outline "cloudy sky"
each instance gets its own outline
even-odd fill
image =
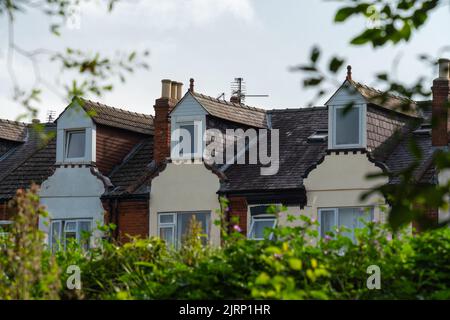
[[[183,82],[186,90],[190,76],[196,79],[196,91],[218,97],[223,91],[229,98],[230,84],[235,77],[244,77],[248,94],[269,94],[269,98],[247,98],[248,104],[265,108],[286,108],[307,106],[314,94],[301,88],[301,74],[289,72],[289,67],[306,62],[312,45],[318,44],[328,55],[339,54],[352,64],[354,79],[372,85],[374,72],[391,69],[395,57],[399,58],[395,75],[397,79],[412,81],[421,73],[433,77],[432,72],[417,61],[417,54],[439,55],[439,48],[449,45],[449,36],[442,31],[450,29],[450,13],[448,5],[433,14],[432,19],[412,40],[409,44],[375,50],[369,46],[353,47],[348,45],[348,41],[364,25],[364,21],[353,19],[345,24],[333,25],[333,15],[340,3],[321,0],[298,1],[293,0],[130,0],[119,4],[111,14],[106,13],[104,7],[97,5],[82,6],[79,29],[63,28],[62,37],[49,35],[48,28],[49,21],[38,13],[19,16],[15,27],[16,41],[20,46],[30,50],[39,48],[58,49],[69,47],[111,54],[118,50],[150,50],[149,62],[151,70],[138,72],[129,77],[125,84],[117,84],[114,91],[96,100],[109,105],[143,113],[153,113],[153,101],[160,96],[160,80],[166,78]],[[12,101],[12,83],[7,71],[6,56],[6,21],[3,15],[0,22],[0,118],[14,119],[25,110]],[[29,61],[17,56],[13,66],[20,84],[26,87],[33,83],[33,70]],[[40,117],[44,119],[49,109],[60,112],[68,103],[50,91],[43,94],[40,106]],[[58,74],[58,70],[42,60],[41,74],[47,81],[53,81]]]

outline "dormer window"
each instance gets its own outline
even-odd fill
[[[172,118],[171,147],[171,159],[182,160],[202,159],[204,144],[203,139],[205,127],[204,122],[205,122],[204,118],[196,117],[186,117],[188,116],[175,119]]]
[[[362,148],[365,146],[364,135],[364,129],[365,125],[364,121],[365,117],[365,109],[363,104],[356,104],[352,106],[345,105],[337,106],[330,106],[330,111],[332,131],[332,136],[330,148],[334,149],[347,148]]]
[[[66,159],[81,159],[85,158],[86,134],[85,130],[74,130],[72,131],[67,131],[66,136],[65,155]]]

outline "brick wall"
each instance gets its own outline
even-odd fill
[[[8,220],[12,217],[11,216],[7,209],[7,204],[6,202],[4,203],[0,203],[0,220]]]
[[[248,229],[247,222],[247,211],[248,207],[247,202],[245,197],[228,197],[229,203],[229,213],[230,221],[233,221],[233,217],[236,217],[238,220],[238,225],[242,231],[241,232],[242,234],[246,236],[247,234]],[[232,227],[234,226],[229,226]]]
[[[438,224],[439,220],[439,210],[436,208],[429,208],[425,210],[425,217],[419,221],[413,221],[412,225],[416,230],[417,232],[421,232],[423,228],[422,227],[422,226],[426,228],[429,227],[435,226]]]
[[[441,79],[439,78],[434,80],[432,90],[433,94],[432,109],[432,116],[434,125],[432,131],[432,146],[447,146],[448,142],[448,129],[449,125],[448,112],[446,104],[450,101],[450,80],[446,79]]]
[[[129,236],[138,236],[141,238],[147,238],[149,234],[149,208],[147,199],[137,200],[117,200],[117,208],[114,200],[111,200],[113,213],[118,215],[118,221],[116,220],[117,216],[113,217],[113,222],[119,227],[116,231],[116,237],[121,244],[129,241]],[[107,213],[105,219],[107,223],[109,222],[110,212],[109,200],[104,200],[103,205]]]
[[[168,98],[160,98],[155,101],[154,110],[155,110],[154,125],[154,160],[158,163],[163,162],[166,158],[170,156],[170,127],[169,114],[170,112],[176,104],[177,100]]]
[[[96,164],[100,172],[105,175],[108,175],[115,166],[121,163],[127,154],[128,155],[135,145],[144,139],[149,138],[148,136],[130,131],[98,125],[97,128],[97,137]]]

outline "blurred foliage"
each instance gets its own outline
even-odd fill
[[[12,220],[12,224],[5,235],[0,238],[0,299],[58,299],[60,287],[59,270],[54,257],[51,254],[44,246],[44,233],[37,228],[39,217],[44,218],[48,215],[40,204],[37,185],[33,185],[29,191],[18,190],[15,198],[9,205],[9,210],[15,213]]]
[[[98,97],[114,89],[114,83],[116,79],[123,83],[129,75],[138,70],[148,70],[149,66],[146,61],[149,55],[149,50],[140,51],[132,50],[128,52],[119,49],[114,55],[106,55],[100,52],[95,52],[82,48],[67,48],[57,51],[46,48],[25,49],[18,44],[15,39],[14,27],[18,18],[37,12],[48,17],[49,25],[49,32],[56,37],[62,37],[64,27],[71,24],[73,19],[80,19],[79,15],[83,5],[94,3],[110,12],[114,9],[119,0],[107,0],[98,2],[94,0],[46,0],[42,1],[24,0],[0,0],[0,22],[4,17],[8,23],[7,61],[8,73],[11,81],[13,92],[12,99],[25,107],[26,111],[21,117],[31,117],[36,118],[43,91],[55,94],[67,103],[75,96],[85,96],[92,95]],[[25,87],[15,71],[14,64],[14,58],[16,54],[29,60],[33,69],[34,81],[31,88]],[[41,66],[44,59],[60,69],[53,82],[49,77],[48,72],[44,72]]]
[[[396,44],[402,41],[408,42],[412,35],[423,26],[429,18],[429,14],[445,1],[433,0],[374,0],[370,1],[350,0],[337,0],[341,2],[347,3],[335,13],[334,21],[340,23],[344,22],[353,17],[362,17],[366,22],[367,27],[350,41],[351,44],[358,45],[370,44],[374,47],[384,46],[389,43]]]
[[[354,46],[369,45],[375,48],[390,45],[394,46],[402,42],[409,42],[413,37],[414,33],[421,29],[431,18],[432,13],[442,6],[449,5],[449,1],[429,0],[336,0],[343,5],[335,13],[334,22],[343,23],[354,17],[363,22],[363,30],[353,38],[349,40],[349,44]],[[382,194],[390,204],[389,222],[394,231],[414,221],[421,225],[421,230],[448,225],[449,221],[441,221],[439,225],[434,224],[427,218],[427,214],[431,208],[448,209],[448,198],[450,194],[450,184],[444,181],[442,185],[424,185],[417,181],[416,172],[420,164],[431,159],[425,159],[416,141],[411,137],[408,142],[408,149],[414,160],[410,165],[399,172],[384,172],[381,176],[390,180],[394,179],[400,183],[386,185],[375,188],[363,196],[363,199],[373,193]],[[382,88],[378,96],[372,97],[382,105],[393,96],[398,96],[406,98],[395,110],[405,113],[422,113],[427,104],[415,103],[411,101],[427,101],[431,100],[430,77],[418,74],[417,79],[396,79],[395,74],[401,60],[399,56],[394,58],[391,70],[381,70],[375,74],[374,86]],[[290,68],[291,72],[300,72],[303,76],[302,86],[306,89],[311,89],[315,91],[315,95],[310,105],[314,104],[317,100],[331,94],[342,85],[344,79],[339,78],[346,65],[346,59],[338,55],[323,52],[319,46],[315,46],[311,49],[308,61]],[[437,56],[433,56],[428,53],[420,54],[417,58],[428,69],[433,77],[437,77],[436,67],[438,60],[444,52],[448,52],[450,47],[443,47],[437,52]],[[446,148],[437,149],[431,160],[439,172],[444,172],[450,168],[450,157]],[[410,127],[419,127],[420,121],[411,121]],[[433,117],[431,125],[436,126],[437,119]],[[381,175],[371,175],[366,178],[379,178]],[[347,107],[347,112],[352,106],[351,102]],[[443,108],[449,108],[450,103],[446,104]],[[355,91],[351,86],[347,90]]]
[[[191,221],[190,231],[179,249],[168,246],[163,240],[153,237],[149,239],[130,238],[129,242],[122,245],[106,239],[115,226],[109,225],[99,227],[105,238],[87,252],[74,242],[52,255],[43,241],[43,234],[36,229],[36,217],[46,215],[38,203],[35,186],[28,192],[20,191],[11,206],[20,213],[14,222],[14,229],[5,237],[0,237],[0,298],[7,299],[235,299],[450,299],[450,266],[447,261],[450,254],[450,228],[443,228],[417,234],[406,228],[395,234],[379,222],[367,222],[365,227],[355,231],[355,240],[347,238],[348,233],[341,227],[320,238],[318,232],[318,222],[303,216],[286,215],[289,224],[266,230],[265,240],[259,241],[249,240],[238,231],[233,232],[224,239],[221,248],[202,245],[202,232],[197,220]],[[65,270],[76,265],[81,270],[81,290],[68,289],[66,284],[70,275]],[[366,269],[374,264],[380,268],[381,286],[379,290],[367,289],[367,280],[371,274]],[[274,213],[280,217],[286,214],[281,207]]]

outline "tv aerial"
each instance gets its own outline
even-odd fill
[[[245,102],[245,98],[248,97],[269,97],[269,95],[263,94],[246,94],[246,85],[243,78],[241,77],[237,77],[239,78],[235,78],[231,85],[231,97],[230,101],[232,102],[241,104]]]

